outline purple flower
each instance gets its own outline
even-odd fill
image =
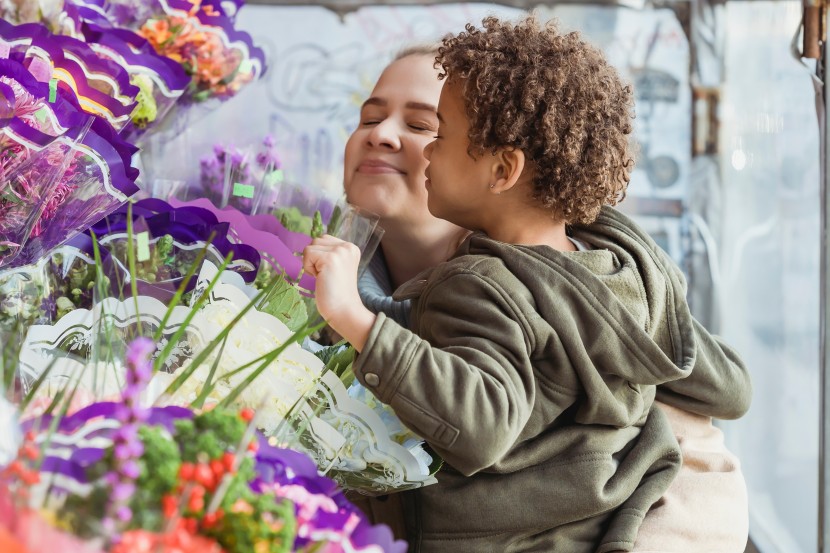
[[[133,458],[138,458],[144,453],[143,444],[139,439],[129,444],[130,449]]]
[[[124,424],[119,429],[116,436],[121,439],[124,443],[128,443],[133,441],[137,439],[138,435],[138,426],[135,424]]]
[[[126,422],[131,418],[132,412],[129,405],[125,404],[119,404],[115,409],[114,418],[118,419],[117,420]]]
[[[44,316],[50,320],[50,321],[54,319],[57,313],[57,305],[56,300],[53,295],[49,295],[42,300],[40,308]]]
[[[132,458],[132,448],[127,444],[122,444],[114,446],[114,454],[115,458],[119,461],[124,461],[128,460]]]
[[[135,460],[130,460],[121,465],[121,471],[123,475],[129,478],[133,479],[137,479],[140,475],[140,468],[138,464]]]
[[[127,351],[126,359],[128,366],[137,367],[140,365],[147,365],[149,362],[149,357],[156,349],[156,345],[154,341],[149,338],[143,337],[138,337],[129,344]]]
[[[116,516],[120,521],[125,522],[131,520],[132,516],[132,510],[127,506],[125,505],[118,508],[116,512]]]
[[[126,481],[122,481],[115,485],[112,490],[112,498],[117,502],[124,502],[132,497],[135,492],[135,486],[132,482]]]
[[[130,377],[134,374],[131,372],[127,372],[127,384],[122,391],[122,398],[126,399],[127,398],[133,399],[138,397],[143,389],[144,388],[143,383],[139,382],[140,383],[130,382],[135,379]]]

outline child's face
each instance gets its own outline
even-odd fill
[[[470,145],[468,136],[469,124],[466,116],[463,97],[461,93],[461,85],[451,80],[442,89],[438,106],[439,127],[436,139],[424,148],[424,155],[429,163],[426,168],[428,203],[429,210],[435,216],[472,230],[479,230],[485,213],[484,204],[490,195],[488,191],[493,173],[493,157],[488,153],[483,153],[474,158],[467,152]]]
[[[436,222],[427,209],[427,195],[424,186],[426,161],[423,155],[424,146],[433,139],[438,125],[436,109],[443,82],[437,78],[438,72],[433,66],[434,58],[427,55],[412,55],[393,62],[383,72],[369,98],[362,106],[359,125],[347,141],[344,164],[344,187],[349,202],[378,214],[386,224],[398,222],[412,227]]]

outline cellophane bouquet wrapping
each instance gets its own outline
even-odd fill
[[[107,121],[100,117],[84,112],[72,91],[59,87],[54,79],[48,83],[36,79],[24,63],[8,58],[0,60],[0,108],[7,116],[0,120],[0,169],[2,176],[0,183],[0,268],[15,267],[35,262],[51,249],[65,242],[123,203],[138,190],[135,181],[138,172],[131,164],[132,155],[137,149],[121,140]]]
[[[131,86],[125,69],[96,56],[86,43],[69,37],[54,35],[44,26],[35,24],[13,25],[0,19],[0,80],[6,115],[2,117],[2,152],[3,187],[0,209],[0,239],[4,244],[0,259],[0,267],[16,266],[37,261],[45,252],[62,243],[122,203],[136,191],[137,170],[130,165],[136,149],[118,136],[116,131],[128,118],[138,89]]]

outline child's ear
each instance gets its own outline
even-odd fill
[[[513,188],[519,180],[525,169],[526,159],[523,151],[516,148],[502,149],[497,152],[493,161],[490,188],[493,193],[499,194]]]

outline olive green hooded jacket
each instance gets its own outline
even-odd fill
[[[391,405],[404,423],[422,436],[447,463],[437,475],[439,483],[406,494],[404,505],[411,551],[464,553],[528,551],[603,552],[630,549],[646,510],[665,492],[681,465],[679,448],[664,414],[652,406],[655,397],[693,413],[720,418],[739,418],[748,408],[751,392],[748,374],[737,355],[692,318],[685,300],[686,284],[678,268],[633,221],[611,208],[604,208],[595,224],[572,227],[573,235],[596,249],[580,252],[560,252],[548,247],[504,244],[474,232],[451,259],[399,288],[394,297],[413,299],[410,331],[379,314],[355,366],[356,376],[381,400]]]

